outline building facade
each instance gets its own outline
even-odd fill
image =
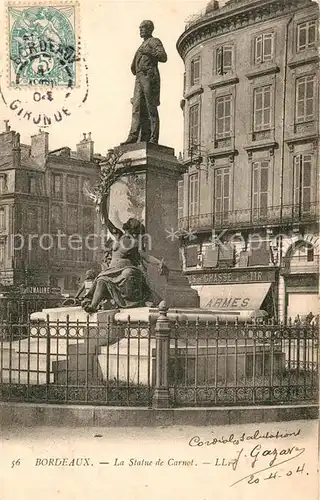
[[[281,320],[318,311],[319,227],[319,165],[318,22],[319,11],[317,3],[310,0],[230,0],[222,7],[215,1],[210,2],[205,11],[190,21],[177,43],[177,48],[185,64],[184,95],[181,104],[184,115],[184,174],[179,183],[178,217],[184,257],[184,269],[191,283],[200,292],[201,306],[217,309],[240,308],[262,309]]]
[[[93,242],[93,235],[100,234],[99,220],[92,202],[85,193],[84,187],[87,182],[93,187],[99,175],[98,155],[94,155],[94,144],[89,134],[80,141],[74,153],[67,146],[54,151],[49,151],[49,134],[42,131],[31,137],[31,145],[21,144],[19,134],[11,130],[7,122],[6,129],[0,135],[0,284],[9,286],[30,285],[39,290],[43,287],[59,287],[64,294],[74,293],[86,271],[94,265],[101,254],[96,248],[98,241]]]

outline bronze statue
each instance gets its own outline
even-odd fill
[[[90,289],[83,298],[81,305],[86,312],[91,313],[97,310],[101,304],[106,309],[129,308],[155,304],[159,303],[160,299],[149,283],[147,272],[147,264],[158,266],[159,274],[167,276],[169,272],[163,261],[146,253],[144,244],[145,228],[142,222],[132,217],[120,228],[116,227],[109,218],[110,192],[111,186],[123,176],[127,167],[118,166],[123,152],[110,150],[104,166],[101,170],[100,179],[93,193],[86,189],[87,195],[94,201],[97,210],[100,214],[101,220],[108,230],[110,240],[108,242],[101,272],[95,279]]]
[[[167,62],[167,55],[160,39],[152,37],[154,26],[153,21],[145,20],[140,25],[140,35],[144,41],[138,49],[131,65],[131,71],[136,78],[132,103],[132,120],[131,127],[128,138],[123,144],[135,143],[139,141],[144,142],[158,143],[159,135],[159,117],[157,108],[160,103],[160,76],[158,68],[158,62]]]
[[[84,297],[81,304],[84,310],[89,313],[95,312],[103,300],[106,309],[125,308],[139,307],[147,305],[154,305],[155,301],[160,301],[154,295],[148,283],[146,273],[146,264],[150,264],[157,265],[160,274],[168,274],[168,270],[162,261],[152,256],[145,253],[143,249],[143,237],[145,230],[143,224],[135,218],[130,218],[123,226],[122,230],[114,226],[108,218],[105,221],[108,229],[113,236],[114,241],[112,251],[112,257],[109,266],[100,273],[95,280],[92,287]]]

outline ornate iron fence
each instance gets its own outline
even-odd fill
[[[175,406],[189,406],[292,403],[304,401],[316,401],[317,397],[318,341],[318,332],[317,327],[267,324],[204,324],[196,323],[194,334],[190,337],[189,328],[176,322],[173,335],[175,342],[174,348],[170,350],[170,375],[169,392]]]
[[[173,311],[169,311],[163,306],[151,316],[149,323],[132,322],[129,317],[127,322],[91,322],[89,315],[86,322],[57,321],[17,322],[4,321],[0,326],[0,397],[2,401],[13,401],[155,407],[273,404],[311,402],[317,402],[318,380],[318,327],[308,325],[277,325],[272,323],[250,324],[244,323],[222,324],[218,322],[206,322],[200,317],[192,321],[180,321]]]

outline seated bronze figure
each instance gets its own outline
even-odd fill
[[[118,308],[130,308],[153,304],[155,300],[153,294],[147,281],[146,268],[147,264],[151,264],[159,266],[159,274],[168,274],[168,270],[162,261],[146,253],[143,247],[143,236],[146,232],[143,224],[135,218],[131,218],[123,225],[122,229],[115,227],[107,217],[105,222],[109,230],[113,237],[112,254],[110,263],[108,268],[104,269],[96,278],[91,288],[83,299],[82,306],[86,312],[90,313],[95,312],[102,301],[107,301],[107,309]]]

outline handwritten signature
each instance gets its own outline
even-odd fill
[[[251,463],[251,467],[253,470],[262,457],[266,457],[270,458],[267,466],[253,472],[243,477],[230,485],[232,487],[241,482],[247,480],[249,484],[257,484],[260,480],[257,476],[269,470],[280,466],[299,457],[305,452],[305,448],[300,448],[296,446],[285,448],[278,450],[277,448],[269,449],[265,449],[259,444],[250,450],[249,457],[253,459]],[[277,472],[264,479],[275,479],[280,477]],[[304,465],[297,468],[296,473],[301,473],[304,469]],[[293,474],[292,469],[286,473],[287,477]],[[277,459],[284,456],[288,457],[283,460],[277,461]]]

